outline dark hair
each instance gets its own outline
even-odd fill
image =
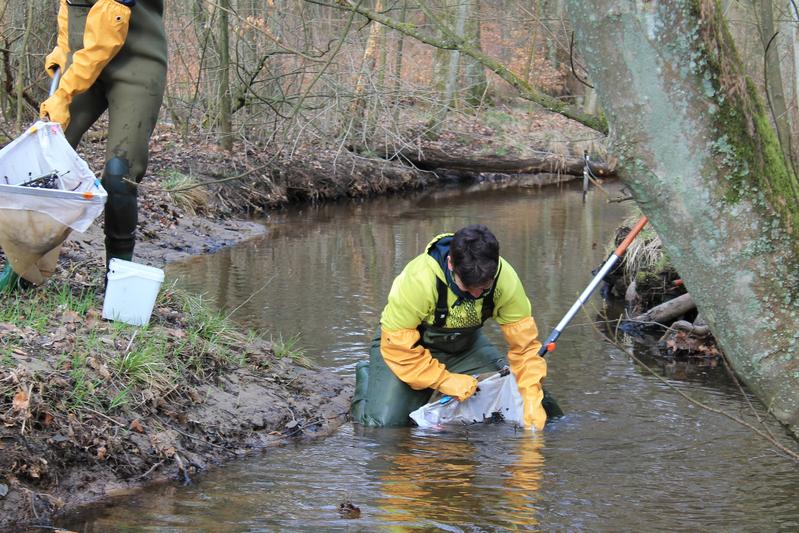
[[[499,244],[495,236],[485,225],[475,224],[464,227],[456,232],[450,245],[450,254],[454,270],[466,288],[471,288],[483,285],[493,280],[497,270],[499,258]]]

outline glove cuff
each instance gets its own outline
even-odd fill
[[[65,102],[67,107],[72,103],[73,95],[63,88],[59,87],[55,92],[53,96],[57,97]]]

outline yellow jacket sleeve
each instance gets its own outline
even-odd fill
[[[89,89],[94,83],[102,71],[124,45],[127,36],[131,9],[115,0],[98,0],[88,13],[83,37],[83,48],[74,52],[71,65],[64,73],[55,94],[48,98],[40,107],[40,116],[44,119],[47,115],[52,120],[61,123],[63,128],[67,126],[70,118],[68,109],[73,97]]]
[[[508,358],[510,368],[514,375],[524,406],[524,421],[526,427],[533,427],[539,430],[543,429],[546,419],[546,413],[542,405],[543,393],[541,381],[546,376],[547,362],[538,354],[541,344],[538,338],[537,326],[531,315],[516,322],[500,326],[509,347]]]
[[[58,13],[58,32],[57,43],[52,51],[45,59],[44,67],[47,74],[51,77],[54,75],[54,70],[56,67],[63,73],[67,60],[67,56],[69,51],[68,36],[68,9],[66,0],[61,0]]]
[[[381,330],[381,353],[387,365],[396,376],[415,390],[430,388],[438,390],[444,394],[455,397],[462,402],[475,392],[477,385],[476,379],[468,375],[452,373],[446,370],[445,365],[433,358],[429,351],[419,343],[420,337],[419,331],[415,329],[401,329],[397,330]]]

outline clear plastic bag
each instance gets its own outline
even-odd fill
[[[103,210],[108,195],[87,164],[69,145],[58,122],[36,122],[26,132],[0,150],[0,245],[15,272],[34,283],[41,283],[51,272],[58,255],[57,249],[73,229],[83,233]],[[55,181],[57,188],[32,187],[20,185],[42,177],[39,183]],[[49,179],[56,174],[56,180]]]
[[[478,391],[468,399],[462,402],[450,397],[437,398],[413,412],[409,415],[419,427],[428,428],[449,424],[466,424],[506,422],[519,426],[524,426],[523,415],[523,402],[513,375],[507,369],[493,374],[478,382]]]

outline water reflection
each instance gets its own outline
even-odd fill
[[[542,453],[544,436],[522,433],[511,435],[499,446],[497,430],[475,427],[470,431],[464,428],[441,433],[428,430],[412,430],[412,438],[392,443],[383,442],[380,450],[368,464],[368,468],[380,479],[381,493],[375,504],[381,509],[381,521],[392,523],[441,525],[446,524],[478,523],[490,516],[492,522],[499,520],[530,527],[538,524],[536,503],[544,462]],[[378,430],[364,430],[376,434]],[[503,434],[507,427],[498,432]]]

